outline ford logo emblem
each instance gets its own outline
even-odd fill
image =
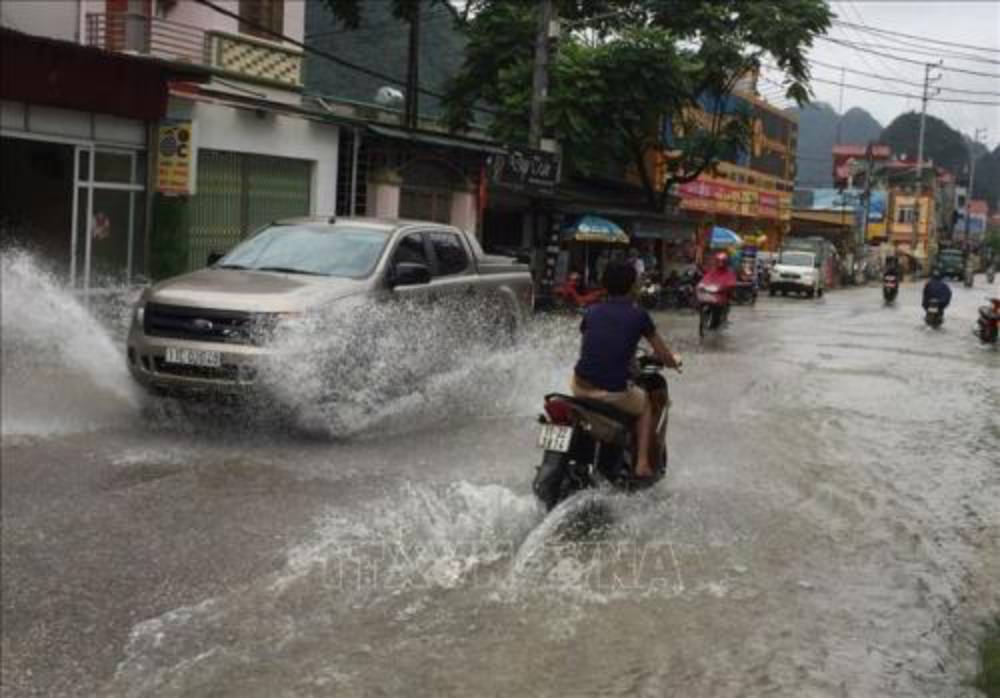
[[[196,329],[203,332],[207,332],[211,331],[214,327],[213,322],[209,320],[201,318],[197,318],[192,321],[192,326]]]

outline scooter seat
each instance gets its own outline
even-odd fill
[[[614,420],[623,425],[631,428],[635,423],[637,416],[596,399],[578,397],[561,394],[551,394],[546,396],[546,400],[553,398],[564,400],[581,408],[592,411]]]

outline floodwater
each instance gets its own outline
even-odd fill
[[[514,347],[485,346],[434,329],[447,318],[418,323],[392,313],[332,338],[329,328],[293,339],[330,358],[314,367],[275,365],[271,377],[293,409],[273,421],[268,403],[239,413],[141,396],[124,370],[119,329],[108,331],[25,257],[7,256],[3,268],[3,682],[5,695],[258,696],[969,696],[978,624],[1000,607],[1000,354],[979,344],[970,331],[987,289],[958,287],[940,332],[923,326],[916,285],[905,285],[895,306],[885,307],[876,287],[831,292],[822,300],[768,298],[734,311],[732,326],[699,344],[691,315],[658,314],[658,323],[686,360],[683,375],[671,374],[670,473],[654,490],[629,498],[602,491],[583,495],[545,517],[530,494],[537,412],[544,392],[564,388],[577,344],[575,320],[544,318]]]

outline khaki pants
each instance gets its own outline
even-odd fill
[[[597,400],[603,402],[623,411],[636,416],[641,415],[646,408],[647,398],[645,391],[634,385],[628,385],[626,390],[618,392],[607,391],[596,387],[581,379],[574,373],[571,380],[571,393],[575,397]]]

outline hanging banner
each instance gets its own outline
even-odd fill
[[[168,120],[163,122],[158,129],[157,148],[157,167],[156,192],[172,195],[191,195],[195,193],[195,151],[193,125],[191,121]]]

